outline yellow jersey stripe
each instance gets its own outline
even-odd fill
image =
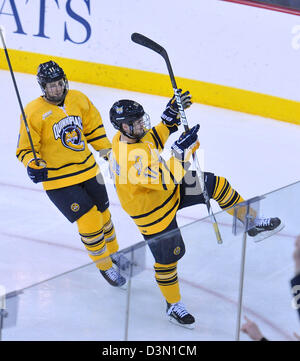
[[[62,169],[66,167],[68,167],[74,165],[81,165],[86,163],[92,155],[92,153],[90,153],[86,159],[84,161],[76,163],[75,162],[66,164],[60,167],[56,168],[52,168],[48,167],[48,170],[54,171]]]
[[[142,225],[138,224],[137,223],[138,227],[143,228],[151,226],[156,224],[160,222],[161,221],[171,213],[176,207],[177,206],[179,205],[179,199],[177,199],[177,200],[172,208],[168,211],[160,218],[153,222],[146,224]]]
[[[80,171],[56,177],[47,178],[47,181],[51,181],[70,177],[80,174],[81,174],[88,171],[97,165],[97,164],[95,161],[94,164],[88,168],[84,169]]]
[[[137,219],[149,216],[150,215],[162,208],[168,203],[171,201],[175,194],[177,189],[178,185],[176,185],[172,193],[162,204],[148,212],[140,215],[135,216],[131,216],[131,218],[136,219]]]
[[[87,142],[90,143],[95,141],[106,137],[106,134],[90,139],[88,139]]]
[[[161,149],[163,149],[163,144],[154,126],[152,129],[154,136],[157,140],[159,144]]]
[[[97,130],[101,128],[103,128],[103,124],[99,126],[95,128],[95,129],[88,133],[84,133],[84,136],[87,137],[93,133]]]

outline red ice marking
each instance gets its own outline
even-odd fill
[[[20,189],[31,191],[39,192],[43,192],[45,191],[41,189],[37,189],[29,187],[18,185],[4,183],[0,182],[0,186],[6,187],[10,187]],[[193,221],[201,220],[200,219],[196,217],[184,215],[179,215],[178,213],[177,218],[187,219]],[[283,237],[294,239],[298,236],[279,232],[278,236]],[[217,223],[219,224],[226,227],[232,227],[232,224],[220,222]],[[118,203],[110,202],[110,206],[118,207],[122,206]],[[200,222],[210,223],[212,222],[208,219],[207,220],[203,220]],[[278,235],[276,234],[273,236],[277,236]]]
[[[280,328],[274,323],[250,308],[246,306],[242,306],[243,310],[244,311],[260,320],[260,321],[264,323],[288,340],[293,340],[293,339],[290,335]],[[180,282],[186,283],[192,287],[199,289],[200,289],[205,292],[214,296],[215,297],[232,304],[236,305],[239,303],[229,297],[224,295],[221,293],[203,286],[189,281],[184,279],[180,278]]]

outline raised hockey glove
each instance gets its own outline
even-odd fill
[[[38,165],[36,164],[35,159],[30,160],[27,166],[27,172],[31,180],[35,183],[42,182],[47,180],[48,170],[46,167],[46,162],[42,159],[38,158]]]
[[[176,102],[175,96],[173,96],[171,100],[168,103],[165,110],[161,116],[162,121],[169,129],[171,133],[172,133],[178,129],[178,127],[181,123],[180,116],[177,103]],[[191,106],[192,102],[191,101],[191,96],[188,90],[185,93],[181,94],[181,100],[183,108],[186,109]],[[181,88],[179,91],[182,92]]]
[[[110,160],[109,159],[110,154],[111,152],[111,148],[106,148],[108,149],[103,149],[99,150],[99,156],[105,160],[106,161]]]
[[[200,144],[197,133],[200,129],[200,125],[198,124],[186,132],[182,133],[178,140],[174,142],[172,146],[171,147],[173,154],[176,158],[183,162],[188,161],[191,155],[199,148]]]

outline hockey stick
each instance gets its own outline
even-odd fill
[[[26,117],[18,89],[13,70],[11,64],[8,52],[3,34],[1,26],[0,27],[0,35],[4,50],[6,58],[9,68],[12,79],[16,93],[19,104],[24,122],[25,126],[28,136],[31,148],[34,158],[36,165],[39,165],[38,161],[34,147],[32,139],[28,125]]]
[[[182,105],[179,88],[178,90],[173,70],[167,53],[167,52],[163,47],[152,40],[141,34],[137,33],[133,33],[131,36],[131,40],[136,43],[140,45],[144,46],[154,51],[163,57],[166,63],[172,85],[176,101],[179,111],[182,123],[186,132],[189,128],[184,109]],[[209,215],[212,221],[218,244],[222,244],[222,240],[217,222],[214,214],[211,208],[210,201],[204,180],[204,175],[200,167],[198,159],[195,153],[193,153],[193,158],[195,166],[199,179],[200,186],[202,191]]]

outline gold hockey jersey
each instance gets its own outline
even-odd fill
[[[142,234],[149,235],[157,233],[165,229],[170,223],[174,217],[178,208],[180,200],[180,189],[179,184],[185,173],[181,162],[174,157],[172,157],[166,162],[160,155],[165,143],[169,136],[169,130],[163,123],[159,123],[156,127],[153,127],[138,143],[130,144],[120,141],[120,131],[115,135],[112,142],[112,153],[110,159],[110,167],[114,180],[117,193],[121,204],[123,208],[132,218],[138,227]]]
[[[76,90],[69,90],[65,98],[64,105],[59,106],[48,103],[43,97],[39,97],[28,104],[24,109],[31,135],[34,147],[38,157],[46,160],[48,171],[48,180],[42,183],[45,190],[49,190],[73,185],[87,180],[95,176],[99,172],[99,168],[92,153],[88,147],[88,143],[96,150],[111,148],[111,144],[106,135],[100,114],[96,108],[84,94]],[[21,121],[19,137],[16,155],[19,160],[26,166],[33,156],[25,126],[21,115]]]

